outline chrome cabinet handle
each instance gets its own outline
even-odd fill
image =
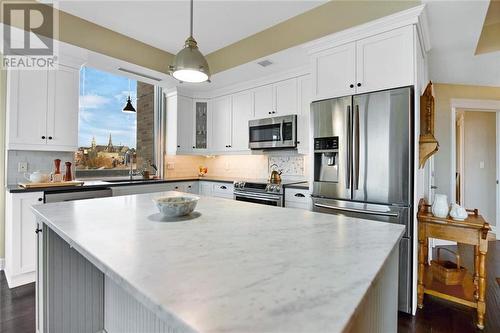
[[[313,205],[320,208],[324,208],[338,211],[351,212],[358,213],[375,215],[382,216],[394,217],[398,217],[399,215],[398,213],[384,212],[369,210],[365,210],[353,208],[338,207],[322,204],[316,203]]]
[[[355,170],[355,175],[353,180],[355,181],[355,185],[353,185],[353,188],[354,186],[357,191],[359,187],[359,149],[360,145],[359,141],[359,105],[356,105],[355,122],[355,130],[356,134],[354,140],[355,140],[356,152],[355,157],[356,161]]]
[[[297,193],[293,196],[298,197],[300,197],[304,198],[305,196],[305,195],[301,193]]]
[[[352,150],[352,142],[351,137],[352,133],[351,114],[351,108],[349,104],[347,107],[347,140],[347,149],[346,168],[345,173],[346,189],[350,189],[351,176],[351,172]]]

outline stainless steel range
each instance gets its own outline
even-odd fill
[[[284,202],[284,193],[282,184],[272,184],[265,181],[235,181],[234,184],[233,198],[236,200],[262,204],[280,207],[282,207]]]

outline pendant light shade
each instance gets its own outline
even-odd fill
[[[122,111],[126,113],[135,113],[136,111],[136,110],[133,106],[131,102],[131,100],[130,96],[128,96],[126,104]]]
[[[183,82],[198,83],[210,81],[210,73],[207,61],[203,55],[199,50],[196,41],[193,37],[193,0],[191,0],[190,25],[190,35],[186,40],[183,49],[177,53],[172,64],[169,68],[172,75],[178,80]]]

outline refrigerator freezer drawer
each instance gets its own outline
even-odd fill
[[[404,237],[411,237],[412,235],[411,211],[410,207],[403,207],[387,205],[375,204],[338,200],[328,199],[313,197],[313,211],[359,218],[362,219],[378,221],[399,224],[406,226]]]

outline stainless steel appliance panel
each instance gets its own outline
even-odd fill
[[[353,96],[353,155],[352,200],[405,205],[410,205],[412,177],[411,145],[412,141],[410,133],[411,123],[411,106],[412,92],[411,88],[403,88],[393,90]]]
[[[375,204],[361,203],[349,201],[331,200],[319,198],[313,198],[313,211],[357,218],[368,220],[392,223],[401,224],[406,226],[406,231],[399,244],[399,272],[398,295],[398,310],[411,314],[412,298],[412,245],[411,237],[412,233],[411,216],[411,209],[408,207],[399,207]]]
[[[279,207],[283,207],[283,195],[277,195],[247,191],[236,191],[236,189],[233,193],[233,199],[237,201],[241,201],[254,203],[267,205]]]
[[[314,139],[321,138],[331,138],[336,137],[338,141],[338,150],[335,157],[336,170],[328,170],[326,166],[329,156],[325,155],[331,152],[315,149],[314,154],[314,171],[313,194],[326,196],[331,198],[346,199],[351,199],[351,174],[350,143],[351,137],[350,133],[351,121],[351,97],[344,97],[335,99],[316,102],[312,103],[311,110],[311,117],[313,124]]]
[[[297,144],[297,115],[288,115],[277,117],[253,120],[249,120],[249,148],[252,149],[289,148],[295,148]]]
[[[378,221],[403,225],[407,228],[403,237],[412,237],[411,212],[410,207],[402,207],[389,205],[373,204],[368,203],[337,200],[313,197],[313,211],[318,212],[340,215],[358,218]]]

